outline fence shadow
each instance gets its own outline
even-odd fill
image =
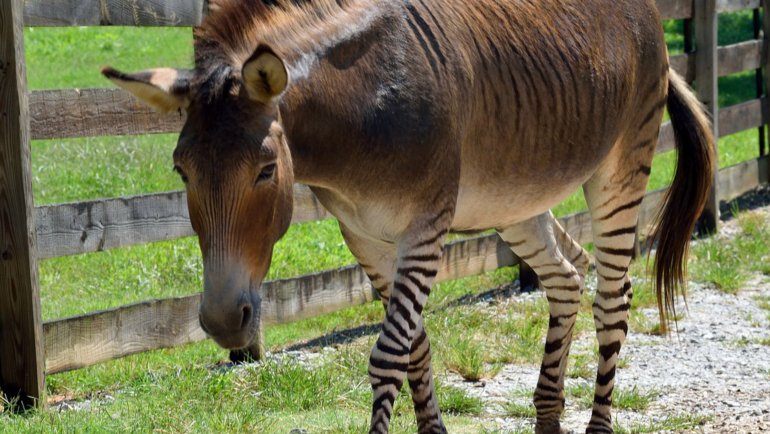
[[[292,345],[283,349],[285,351],[291,351],[310,350],[322,348],[328,346],[343,345],[365,336],[372,336],[378,334],[381,328],[381,323],[372,323],[330,333],[305,342]],[[489,302],[495,299],[508,299],[523,293],[532,292],[534,289],[530,287],[523,290],[521,289],[519,279],[515,281],[477,294],[467,294],[435,307],[426,309],[426,314],[429,315],[433,313],[445,311],[452,308],[483,302]]]
[[[737,213],[751,210],[770,205],[770,185],[760,185],[760,186],[728,202],[720,201],[720,213],[723,221],[729,221],[736,217]]]

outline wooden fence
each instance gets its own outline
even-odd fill
[[[0,385],[7,396],[17,396],[32,404],[43,394],[45,373],[61,372],[136,353],[205,339],[197,318],[200,295],[155,300],[43,323],[40,317],[37,259],[86,253],[193,235],[188,218],[184,191],[35,207],[31,198],[30,139],[178,132],[184,120],[177,115],[159,116],[119,89],[67,89],[28,92],[25,81],[23,26],[124,25],[197,26],[206,10],[206,0],[5,0],[0,3],[0,237]],[[720,109],[717,105],[717,77],[768,66],[766,36],[723,47],[717,47],[717,14],[761,7],[760,0],[657,0],[663,18],[686,20],[686,53],[671,57],[673,67],[692,82],[706,106],[715,114],[713,128],[718,138],[751,128],[763,129],[769,119],[767,97]],[[285,323],[372,301],[376,295],[359,266],[348,267],[263,284],[262,324]],[[438,282],[468,276],[519,263],[495,234],[454,242],[446,246]],[[706,226],[715,227],[718,221],[718,205],[768,181],[768,158],[761,150],[760,157],[714,172],[715,186],[705,218]],[[305,186],[296,185],[294,223],[331,217]],[[582,243],[590,241],[590,221],[586,212],[560,219],[569,232]],[[640,228],[649,226],[664,191],[649,192],[642,205]],[[673,133],[669,124],[663,124],[657,152],[674,149]],[[770,23],[766,15],[763,25],[767,36]]]

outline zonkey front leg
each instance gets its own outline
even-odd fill
[[[373,401],[370,433],[387,433],[395,399],[404,382],[408,378],[412,392],[419,433],[445,433],[446,429],[441,418],[432,375],[430,345],[421,315],[439,266],[446,229],[436,229],[435,225],[427,225],[427,230],[415,231],[416,236],[406,236],[398,245],[396,264],[393,281],[386,307],[386,314],[382,329],[370,356],[369,375],[373,390]]]

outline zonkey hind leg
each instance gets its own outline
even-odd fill
[[[500,236],[522,260],[528,263],[538,276],[548,299],[550,316],[544,354],[538,382],[534,396],[534,402],[537,412],[536,433],[562,433],[559,420],[564,408],[564,378],[574,325],[580,304],[580,294],[588,264],[588,256],[582,248],[569,237],[549,211],[530,220],[499,230]]]
[[[421,316],[419,316],[409,350],[409,360],[406,372],[415,409],[419,433],[441,433],[446,432],[441,416],[436,395],[431,364],[431,346]],[[396,245],[355,235],[340,223],[343,236],[350,249],[366,273],[380,297],[387,314],[396,272]],[[401,333],[397,323],[390,323],[385,321],[378,344],[389,351],[399,353],[403,352]],[[388,373],[385,365],[370,367],[370,375],[375,393],[380,385],[387,383],[392,380],[382,373]],[[435,244],[440,244],[441,240],[436,240]],[[376,411],[377,402],[372,410]]]
[[[591,215],[593,236],[595,244],[595,259],[598,281],[593,311],[600,354],[597,373],[592,415],[586,431],[590,433],[613,433],[611,413],[612,396],[619,353],[628,332],[628,312],[632,295],[631,283],[627,273],[633,255],[639,208],[645,193],[654,147],[634,147],[627,151],[626,145],[621,152],[614,153],[608,164],[603,165],[583,187]],[[659,123],[653,122],[641,137],[656,137]],[[651,110],[655,112],[663,110],[656,106]]]

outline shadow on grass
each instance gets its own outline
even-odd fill
[[[729,202],[720,201],[720,208],[721,220],[726,221],[732,220],[738,212],[748,211],[770,205],[770,185],[765,184],[758,187],[753,190],[748,192]]]
[[[285,348],[284,351],[293,351],[317,349],[327,346],[332,346],[348,344],[362,337],[376,335],[381,330],[381,323],[371,323],[355,327],[336,331],[305,342],[294,344]],[[441,305],[430,308],[425,312],[428,315],[458,307],[471,305],[482,302],[490,302],[496,299],[509,299],[522,294],[531,292],[531,288],[522,289],[518,280],[477,294],[467,294],[450,301]],[[729,202],[720,202],[721,218],[724,222],[734,218],[733,213],[737,211],[746,211],[770,205],[770,185],[763,185]]]
[[[333,332],[313,339],[308,341],[292,345],[284,348],[285,351],[297,351],[323,348],[323,347],[349,344],[358,339],[365,336],[373,336],[379,333],[381,328],[381,323],[372,323]],[[452,308],[470,305],[481,302],[489,302],[495,299],[505,299],[514,297],[523,293],[532,292],[531,290],[522,291],[518,279],[515,282],[497,287],[477,294],[468,294],[431,309],[427,310],[426,314],[430,315],[434,313],[445,311]]]

